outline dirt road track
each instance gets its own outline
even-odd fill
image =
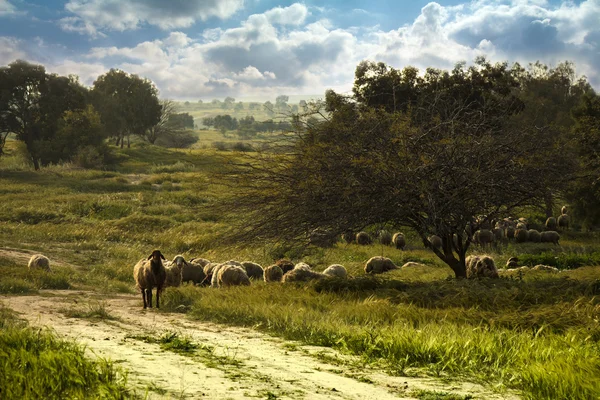
[[[147,393],[149,399],[181,398],[240,399],[244,398],[327,399],[415,399],[411,395],[416,390],[443,391],[472,396],[477,399],[516,399],[515,395],[499,395],[473,384],[445,384],[436,379],[396,377],[368,368],[358,368],[355,363],[342,362],[353,358],[330,349],[303,345],[272,337],[250,329],[231,327],[189,320],[184,315],[158,312],[154,309],[142,311],[140,297],[129,295],[112,295],[108,298],[91,292],[71,291],[48,291],[35,296],[0,296],[0,302],[17,312],[33,326],[49,326],[60,336],[74,339],[85,346],[89,352],[114,361],[129,371],[128,382],[142,397]],[[159,337],[166,332],[173,332],[205,347],[199,351],[183,354],[161,349],[159,344],[145,342],[144,337]],[[86,310],[100,305],[117,320],[66,317],[69,310]],[[335,359],[340,361],[329,363],[323,360]]]

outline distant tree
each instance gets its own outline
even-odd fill
[[[266,101],[263,105],[263,109],[266,111],[267,115],[268,115],[272,116],[275,113],[273,104],[269,101]]]
[[[203,100],[201,99],[199,99],[198,102],[198,104],[203,104]]]
[[[280,110],[286,110],[287,108],[287,103],[289,100],[289,96],[285,95],[278,95],[276,99],[275,107]]]
[[[252,102],[249,105],[249,110],[260,110],[262,108],[260,103]]]
[[[218,99],[214,99],[211,101],[211,105],[213,105],[215,107],[219,107],[221,103],[222,102]]]
[[[185,106],[189,106],[190,104],[189,100],[188,102],[187,100],[184,104]]]
[[[194,129],[194,118],[187,113],[173,113],[169,119],[169,123],[182,129]]]
[[[234,110],[237,111],[243,111],[244,109],[243,103],[241,102],[237,102],[239,103],[236,103]]]
[[[232,109],[235,102],[235,100],[233,97],[229,97],[229,96],[225,98],[222,104],[222,108],[225,109]]]
[[[307,102],[304,100],[300,100],[299,105],[300,108],[302,112],[306,112],[307,110]]]
[[[210,127],[214,126],[215,122],[215,119],[212,117],[204,117],[202,120],[202,124],[205,126]]]
[[[474,217],[483,216],[482,221],[490,221],[522,206],[538,204],[543,198],[548,181],[560,174],[561,164],[544,156],[554,143],[545,126],[515,126],[511,120],[523,110],[523,104],[517,96],[519,84],[506,64],[492,64],[480,58],[473,67],[458,65],[452,72],[429,69],[422,75],[412,67],[399,71],[380,64],[359,65],[356,72],[355,95],[350,97],[330,91],[326,96],[327,117],[307,125],[296,119],[295,128],[298,139],[281,155],[270,153],[243,166],[234,174],[221,177],[236,190],[223,207],[235,207],[239,219],[236,223],[236,240],[257,238],[291,242],[308,241],[309,233],[318,228],[328,231],[333,237],[348,230],[357,231],[371,225],[403,226],[412,228],[427,246],[460,277],[466,277],[465,257],[472,240],[472,230],[464,229],[469,225],[476,231],[481,223]],[[433,247],[427,237],[432,234],[441,236],[443,244],[441,249]]]
[[[238,122],[236,118],[233,118],[229,115],[217,115],[214,119],[214,127],[219,130],[223,135],[229,130],[235,130],[238,126]]]
[[[161,120],[162,108],[157,96],[157,90],[151,81],[116,69],[111,69],[108,73],[99,76],[93,85],[92,93],[94,105],[101,115],[102,121],[113,137],[117,138],[116,144],[122,147],[127,136],[129,148],[129,136],[133,134],[142,136],[146,135],[147,130],[156,125]]]
[[[144,137],[148,142],[154,144],[158,138],[167,134],[171,131],[178,128],[173,126],[170,122],[170,120],[175,113],[176,105],[173,101],[169,100],[160,100],[161,111],[160,118],[158,122],[153,126],[148,128]]]
[[[299,111],[299,106],[295,104],[291,106],[291,112],[294,113],[298,113]]]

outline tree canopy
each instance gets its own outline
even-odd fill
[[[240,236],[289,241],[307,240],[314,229],[321,229],[335,236],[349,230],[357,231],[371,225],[411,227],[440,259],[449,265],[458,277],[466,276],[465,255],[479,224],[506,215],[517,207],[540,204],[550,183],[563,178],[562,159],[547,156],[554,154],[555,137],[552,124],[527,123],[526,118],[516,122],[525,109],[519,78],[506,63],[493,64],[479,58],[471,68],[459,63],[452,71],[428,69],[422,75],[412,66],[399,71],[380,63],[362,62],[357,68],[353,95],[348,97],[330,91],[326,92],[325,110],[320,112],[318,119],[296,121],[296,139],[292,150],[280,155],[266,154],[250,162],[237,174],[224,177],[238,189],[231,203],[247,217],[239,222]],[[442,249],[433,248],[427,239],[433,233],[443,239]]]

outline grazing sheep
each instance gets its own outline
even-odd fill
[[[538,243],[541,241],[541,237],[540,232],[534,229],[531,229],[527,231],[528,239],[531,242]]]
[[[264,272],[263,268],[259,264],[249,261],[244,261],[241,263],[247,274],[250,279],[258,279],[262,280],[263,278]]]
[[[549,230],[556,230],[557,226],[557,221],[555,217],[550,217],[546,220],[545,225],[546,229]]]
[[[392,235],[389,231],[385,230],[381,230],[379,233],[379,240],[382,245],[391,245],[392,243]]]
[[[323,272],[324,275],[330,276],[334,277],[347,278],[347,271],[345,267],[339,264],[333,264],[326,268]]]
[[[493,259],[488,256],[485,255],[481,256],[468,256],[465,262],[467,269],[466,274],[468,279],[482,277],[497,278],[499,277],[498,272]]]
[[[531,270],[540,271],[555,272],[559,272],[558,268],[552,266],[542,265],[541,264],[533,267]]]
[[[482,229],[475,232],[474,238],[475,242],[476,243],[480,245],[480,246],[484,247],[493,243],[495,237],[492,231],[487,229]]]
[[[165,268],[161,260],[165,260],[165,258],[159,250],[154,250],[150,256],[146,259],[142,259],[134,266],[133,273],[137,288],[142,291],[144,310],[148,307],[152,308],[152,290],[155,286],[157,288],[156,299],[156,307],[159,308],[159,298],[164,286],[166,278],[166,273]]]
[[[32,255],[28,263],[28,268],[29,270],[38,269],[50,272],[50,263],[49,259],[45,256],[41,254],[34,254],[36,255]]]
[[[408,268],[425,267],[426,265],[421,263],[413,262],[406,262],[401,268],[401,269]]]
[[[566,215],[568,210],[568,208],[566,205],[562,207],[561,210],[561,215]]]
[[[559,245],[560,235],[555,231],[545,231],[540,234],[540,241],[544,243],[555,243],[553,244]]]
[[[515,238],[515,227],[511,226],[508,226],[506,229],[506,236],[508,239],[512,239]]]
[[[396,249],[399,249],[404,250],[406,243],[403,233],[398,232],[393,235],[392,239],[392,243],[395,245]]]
[[[429,243],[431,248],[436,248],[440,250],[442,249],[443,245],[443,243],[442,238],[436,235],[430,235],[428,238]]]
[[[508,259],[506,266],[506,268],[514,268],[518,266],[518,263],[519,261],[517,257],[512,257]]]
[[[527,225],[524,223],[523,222],[519,222],[518,224],[517,222],[516,228],[517,230],[521,229],[522,230],[527,230]]]
[[[559,216],[557,221],[558,223],[558,227],[561,228],[567,229],[569,228],[570,218],[567,214],[561,214],[563,215]]]
[[[279,266],[282,270],[284,275],[285,274],[294,269],[294,263],[287,259],[281,259],[277,261],[276,261],[275,265]]]
[[[281,281],[284,274],[283,273],[282,269],[277,265],[272,265],[264,269],[264,278],[265,282],[279,282]]]
[[[494,241],[499,242],[500,242],[505,239],[505,228],[499,227],[497,227],[492,230],[492,233],[494,237]]]
[[[298,262],[294,267],[294,269],[301,269],[308,270],[312,270],[312,269],[309,264],[302,262]]]
[[[514,236],[517,243],[522,243],[527,241],[528,239],[528,231],[525,229],[517,229],[515,232]]]
[[[392,261],[391,259],[384,257],[380,256],[376,256],[369,259],[366,263],[364,269],[366,273],[377,274],[383,273],[395,269],[400,269]]]
[[[290,271],[283,275],[282,282],[302,282],[324,278],[326,276],[321,273],[318,273],[311,270],[303,268],[295,269]]]
[[[219,269],[217,273],[217,287],[221,287],[238,286],[244,285],[246,286],[250,285],[250,281],[245,269],[241,266],[229,264],[223,264],[222,268]]]
[[[356,236],[356,243],[360,245],[367,245],[371,244],[372,241],[367,232],[361,231]]]
[[[203,258],[197,257],[199,258],[193,258],[188,261],[193,263],[201,265],[203,267],[211,263],[209,260]]]
[[[202,261],[198,262],[199,259],[192,259],[183,266],[182,273],[182,282],[193,282],[193,284],[201,284],[205,279],[207,275],[204,271],[205,266],[213,265],[209,262],[203,265]]]
[[[210,286],[214,288],[219,287],[219,271],[225,267],[228,266],[235,266],[239,267],[243,269],[242,265],[238,262],[233,260],[229,260],[229,261],[219,264],[213,269],[211,279],[210,277],[210,282],[211,282]]]

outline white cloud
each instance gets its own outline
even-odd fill
[[[271,24],[290,25],[302,25],[304,22],[308,14],[308,10],[306,6],[298,3],[295,3],[290,6],[285,8],[277,7],[265,12],[265,15]]]
[[[4,37],[0,36],[0,65],[5,65],[14,61],[17,59],[25,59],[28,55],[19,48],[23,45],[21,41],[15,38],[9,37]]]
[[[0,0],[0,16],[10,15],[15,14],[17,13],[16,8],[7,0]]]
[[[165,30],[188,27],[192,25],[198,20],[204,21],[213,17],[226,20],[243,7],[244,0],[172,0],[168,1],[158,0],[70,0],[65,6],[65,10],[74,15],[62,19],[59,24],[64,30],[89,35],[93,37],[103,30],[123,31],[137,28],[144,24],[153,25]]]

